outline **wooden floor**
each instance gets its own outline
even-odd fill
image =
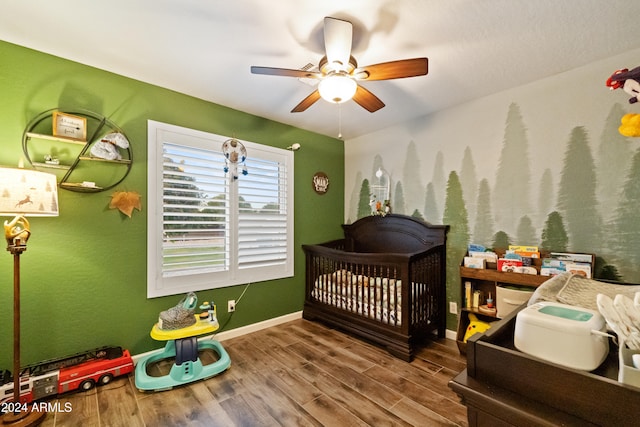
[[[218,376],[162,392],[141,392],[136,389],[133,375],[115,380],[111,383],[87,392],[71,393],[51,402],[58,409],[47,414],[43,427],[79,426],[86,427],[97,426],[300,426],[466,426],[466,409],[447,385],[448,381],[465,367],[465,359],[459,355],[455,342],[448,340],[432,341],[421,348],[413,362],[407,363],[393,357],[383,350],[320,324],[301,319],[222,342],[232,361],[231,368]]]

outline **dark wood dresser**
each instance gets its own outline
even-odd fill
[[[469,426],[590,426],[594,425],[609,426],[640,426],[640,389],[617,382],[618,369],[617,348],[613,344],[608,357],[599,368],[591,372],[568,369],[530,356],[515,349],[513,339],[517,310],[499,322],[483,335],[477,334],[467,342],[467,368],[450,381],[449,385],[462,399],[468,410]]]

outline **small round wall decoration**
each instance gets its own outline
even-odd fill
[[[316,172],[313,177],[312,183],[314,190],[317,194],[323,195],[328,191],[329,185],[329,178],[326,173],[322,172]]]

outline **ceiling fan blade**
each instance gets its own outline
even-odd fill
[[[318,72],[308,71],[295,69],[273,68],[269,67],[251,66],[251,73],[256,74],[270,75],[277,76],[293,77],[300,78],[318,78],[322,77],[322,74]]]
[[[304,99],[291,111],[292,113],[301,112],[305,111],[307,109],[320,99],[320,94],[318,90],[316,90],[313,92]]]
[[[419,76],[428,74],[428,58],[415,58],[413,59],[399,60],[371,65],[359,68],[353,71],[353,75],[356,79],[369,81],[394,79]]]
[[[362,86],[358,85],[353,100],[361,106],[367,110],[372,113],[384,107],[385,105],[380,99],[368,90]]]
[[[324,17],[324,37],[326,57],[329,64],[338,62],[345,67],[348,66],[351,53],[353,30],[351,22],[329,17]]]

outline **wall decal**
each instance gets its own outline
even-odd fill
[[[121,212],[131,218],[132,213],[134,208],[141,212],[142,208],[140,196],[137,192],[123,191],[117,191],[112,194],[111,199],[109,206],[110,209],[114,209],[116,208]]]

